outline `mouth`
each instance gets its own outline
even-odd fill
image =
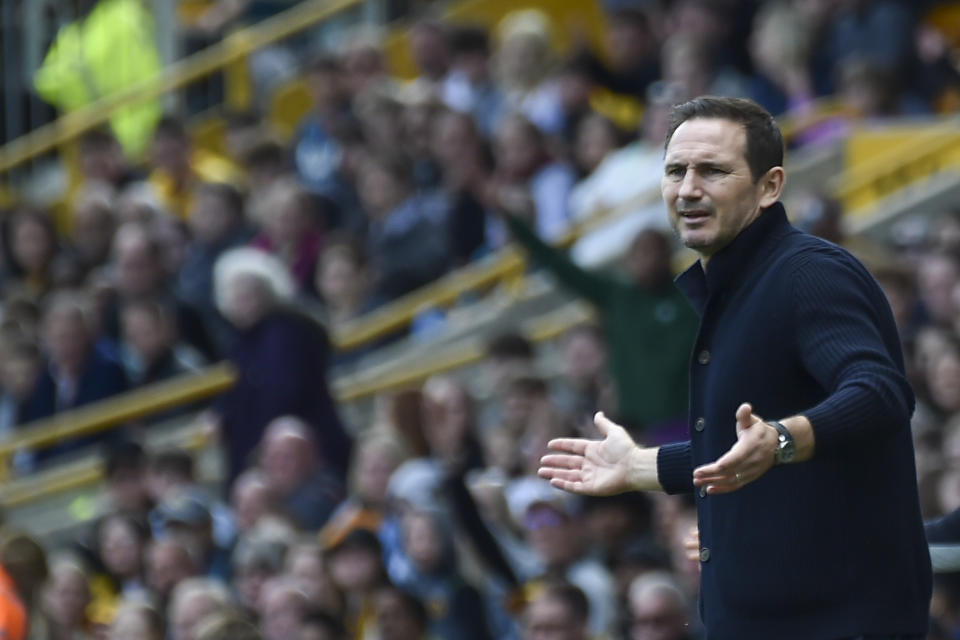
[[[695,209],[689,210],[678,211],[678,216],[687,223],[698,223],[707,220],[711,215],[710,211],[703,209]]]

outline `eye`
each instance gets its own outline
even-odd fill
[[[673,165],[669,166],[665,169],[665,173],[668,177],[675,178],[679,178],[683,176],[685,169],[681,166]]]
[[[724,175],[728,172],[719,167],[715,166],[705,166],[702,170],[703,174],[709,176],[719,176]]]

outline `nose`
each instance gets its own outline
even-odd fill
[[[685,200],[697,200],[702,197],[702,193],[698,178],[695,171],[687,171],[684,175],[683,179],[680,184],[678,192],[678,197]]]

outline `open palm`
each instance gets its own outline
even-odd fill
[[[575,493],[600,496],[616,494],[634,489],[630,481],[630,459],[633,452],[637,450],[636,444],[623,428],[606,418],[601,412],[595,416],[595,423],[604,440],[591,440],[576,438],[564,438],[551,440],[548,445],[552,452],[541,459],[540,476],[550,480],[552,485],[558,488]]]

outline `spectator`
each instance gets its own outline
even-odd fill
[[[608,13],[605,32],[605,51],[609,57],[609,62],[605,64],[598,56],[588,50],[579,51],[577,55],[589,70],[595,83],[613,92],[643,100],[647,94],[648,87],[660,77],[659,48],[656,35],[644,9],[624,6]]]
[[[409,512],[403,519],[403,555],[390,562],[391,576],[395,584],[416,596],[425,603],[430,614],[430,633],[439,640],[484,639],[492,637],[487,627],[482,599],[476,588],[464,580],[459,571],[450,528],[443,526],[443,520],[437,512]],[[397,562],[401,557],[405,562]]]
[[[587,625],[590,608],[589,603],[583,592],[572,584],[561,582],[550,582],[543,586],[527,606],[524,614],[525,640],[586,640],[589,636]]]
[[[426,640],[428,636],[428,614],[426,608],[422,602],[414,596],[396,587],[387,586],[379,590],[376,595],[375,605],[376,615],[376,631],[373,637],[377,640]]]
[[[226,161],[206,151],[193,148],[183,122],[171,117],[165,117],[157,124],[150,147],[150,164],[152,168],[148,179],[161,207],[181,219],[186,220],[192,207],[194,187],[201,182],[213,182],[235,184],[239,182],[238,170]]]
[[[284,263],[295,283],[298,291],[309,292],[312,286],[312,278],[323,243],[317,220],[312,209],[312,202],[306,192],[292,179],[281,179],[271,185],[258,201],[253,214],[263,230],[250,242],[252,246],[272,254]]]
[[[505,108],[509,111],[520,113],[540,131],[547,135],[558,135],[564,125],[559,86],[546,78],[553,62],[551,48],[552,26],[547,15],[538,9],[516,10],[506,15],[497,26],[498,47],[495,56],[495,76],[505,98]]]
[[[456,472],[478,469],[484,467],[482,450],[477,435],[477,429],[473,399],[466,387],[450,378],[442,377],[432,377],[424,385],[422,395],[424,406],[424,432],[432,456]]]
[[[234,515],[238,533],[242,535],[253,529],[262,516],[276,514],[279,510],[278,499],[272,490],[264,473],[258,469],[254,468],[245,471],[238,476],[232,486],[230,505]]]
[[[313,541],[297,544],[286,553],[284,573],[305,596],[311,611],[322,611],[336,618],[342,617],[344,606],[343,597],[334,584],[324,561],[322,548]]]
[[[949,254],[941,253],[925,256],[921,261],[917,275],[920,299],[933,324],[945,328],[949,327],[954,320],[954,307],[953,294],[960,280],[960,260]]]
[[[120,440],[108,444],[104,452],[104,481],[100,514],[110,514],[119,512],[131,515],[137,518],[145,517],[152,507],[152,497],[148,489],[146,476],[147,466],[147,458],[141,445],[131,440]]]
[[[37,345],[25,337],[19,335],[19,330],[14,333],[0,335],[0,350],[2,350],[2,361],[0,361],[0,432],[5,438],[13,435],[16,426],[22,423],[25,405],[31,396],[41,371],[43,357]]]
[[[153,501],[158,504],[168,498],[183,492],[195,492],[206,501],[213,519],[214,539],[217,545],[223,548],[228,548],[233,544],[236,533],[230,508],[218,499],[209,498],[199,486],[194,470],[194,463],[190,453],[185,450],[173,447],[160,450],[150,457],[146,480],[146,487]],[[151,526],[155,536],[162,536],[164,532],[159,512],[154,512],[151,516]]]
[[[692,631],[692,621],[690,609],[686,597],[681,589],[667,572],[651,572],[637,578],[631,585],[629,594],[630,626],[629,640],[691,640],[695,637]]]
[[[313,103],[313,109],[300,123],[293,144],[295,166],[300,180],[310,192],[336,201],[342,187],[339,183],[338,173],[342,150],[338,139],[352,119],[345,89],[342,64],[338,58],[330,55],[322,55],[309,63],[306,70],[306,79]]]
[[[326,368],[330,351],[327,335],[313,320],[286,306],[293,294],[293,285],[286,270],[275,258],[254,249],[235,249],[220,257],[215,268],[215,289],[218,309],[238,330],[238,338],[229,357],[240,373],[238,383],[220,399],[217,410],[227,449],[230,479],[235,478],[245,466],[269,421],[283,415],[294,415],[315,427],[324,460],[343,475],[349,457],[350,439],[342,427],[326,382]]]
[[[154,299],[167,305],[174,311],[178,336],[209,360],[214,360],[217,354],[199,311],[186,301],[179,299],[170,286],[163,262],[162,247],[148,226],[136,223],[127,223],[118,230],[114,240],[113,253],[116,269],[116,296],[108,304],[104,311],[103,323],[105,334],[116,341],[120,338],[120,313],[125,303],[140,299]]]
[[[168,610],[169,636],[171,640],[198,640],[195,629],[198,623],[208,615],[228,611],[231,605],[229,593],[221,583],[205,578],[191,578],[179,583],[174,590]]]
[[[495,142],[496,169],[488,193],[488,206],[499,211],[505,211],[521,216],[530,222],[539,236],[549,241],[558,241],[568,229],[570,221],[568,202],[569,195],[575,181],[575,175],[569,167],[549,158],[543,136],[533,124],[522,116],[514,114],[503,119],[497,132]]]
[[[356,637],[361,637],[373,627],[377,590],[389,582],[383,564],[382,549],[376,534],[369,530],[357,528],[352,531],[341,541],[327,551],[325,558],[330,569],[330,574],[336,586],[344,594],[346,607],[345,621],[349,633]],[[427,622],[424,616],[424,627]]]
[[[193,206],[189,220],[193,240],[176,280],[174,288],[178,295],[189,305],[198,310],[205,326],[209,329],[218,353],[226,353],[234,336],[231,327],[218,312],[213,301],[213,273],[214,265],[221,254],[230,249],[247,243],[251,235],[244,218],[244,201],[240,193],[230,185],[219,183],[200,183],[194,193]]]
[[[48,570],[46,555],[39,543],[27,534],[5,527],[0,530],[0,632],[7,640],[26,640],[30,626],[41,587],[47,578]]]
[[[697,318],[671,280],[669,239],[660,232],[649,230],[637,234],[626,257],[629,280],[586,271],[540,240],[529,227],[514,216],[507,216],[506,220],[515,238],[556,276],[562,283],[590,301],[601,310],[601,318],[609,339],[612,375],[615,381],[620,415],[632,429],[645,431],[647,438],[666,438],[685,420],[687,404],[686,395],[687,360],[694,336]]]
[[[165,535],[173,536],[180,540],[196,553],[197,566],[200,574],[218,580],[227,581],[230,575],[229,550],[217,544],[213,536],[213,521],[207,501],[195,491],[183,490],[167,497],[157,506],[156,517]]]
[[[49,291],[51,284],[51,267],[57,252],[57,236],[53,221],[47,213],[41,210],[28,208],[19,208],[6,222],[6,253],[10,261],[10,274],[24,291],[36,301]]]
[[[262,640],[263,636],[253,624],[232,609],[220,612],[216,612],[201,619],[195,627],[194,640]]]
[[[373,309],[376,303],[370,294],[370,279],[365,262],[358,248],[349,243],[339,243],[326,246],[317,264],[314,285],[323,302],[322,315],[330,327],[335,330],[350,321]]]
[[[435,96],[439,96],[442,91],[451,63],[450,38],[447,25],[439,22],[427,20],[422,20],[415,23],[408,33],[408,40],[411,57],[421,74],[415,82]]]
[[[32,394],[25,406],[23,416],[24,421],[40,419],[102,399],[126,390],[128,385],[122,366],[107,351],[96,344],[95,325],[89,298],[78,292],[62,291],[52,296],[47,303],[43,321],[44,347],[47,354],[46,363]],[[44,456],[53,456],[71,451],[104,438],[88,436],[62,441],[45,451]]]
[[[498,122],[504,111],[504,97],[494,82],[490,71],[490,45],[488,33],[483,27],[466,25],[452,28],[450,33],[451,67],[443,83],[441,96],[444,104],[455,111],[470,116],[479,130],[486,136],[491,135],[496,129]]]
[[[529,478],[530,482],[516,488],[508,497],[513,512],[525,531],[526,540],[543,562],[545,578],[566,580],[583,590],[590,604],[590,611],[588,627],[592,634],[612,633],[615,623],[615,587],[612,576],[601,564],[585,556],[583,542],[584,531],[570,500],[556,494],[555,490],[536,478]]]
[[[133,386],[143,386],[200,370],[204,362],[202,356],[192,348],[176,339],[175,315],[163,303],[141,298],[125,304],[120,313],[123,361],[127,377]]]
[[[91,596],[87,573],[76,561],[62,556],[51,562],[50,579],[44,588],[43,597],[43,609],[49,624],[49,635],[52,640],[86,640],[92,638],[92,625],[87,616],[87,608],[91,601]]]
[[[447,212],[445,202],[438,198],[414,192],[410,166],[402,157],[374,156],[367,163],[360,177],[359,190],[362,203],[370,219],[370,226],[366,247],[372,272],[375,296],[385,300],[391,300],[431,281],[443,274],[449,265],[450,249],[445,231]]]
[[[267,480],[270,491],[277,497],[281,511],[292,519],[297,526],[306,531],[317,531],[324,525],[337,505],[343,499],[343,487],[337,473],[327,468],[320,460],[314,435],[315,430],[296,417],[285,416],[273,419],[267,427],[260,446],[260,466]]]
[[[182,582],[199,575],[199,569],[194,550],[189,546],[189,542],[179,537],[169,535],[162,539],[153,541],[147,548],[145,553],[146,561],[146,581],[161,609],[165,609],[170,602],[170,598],[175,587]]]
[[[615,123],[605,116],[595,113],[588,113],[579,119],[576,129],[573,152],[575,163],[581,175],[585,176],[593,173],[607,157],[621,146],[621,134]]]
[[[115,195],[111,187],[95,183],[86,186],[77,197],[73,205],[72,227],[71,234],[72,248],[85,274],[93,269],[103,267],[108,261],[116,227]]]
[[[122,600],[141,599],[146,598],[148,594],[144,580],[145,570],[143,561],[144,551],[149,539],[149,532],[146,524],[126,514],[116,513],[107,516],[100,522],[97,531],[96,547],[98,559],[103,568],[103,580],[94,579],[94,584],[102,583],[103,587],[95,591],[94,601],[91,605],[92,610],[108,612],[101,615],[112,618]]]
[[[466,264],[488,249],[486,212],[484,202],[484,187],[492,166],[491,154],[472,117],[467,114],[454,111],[445,111],[439,114],[433,130],[432,145],[432,155],[442,173],[440,186],[450,205],[447,228],[453,261],[458,264]]]
[[[335,547],[354,529],[380,530],[388,500],[387,491],[391,476],[408,455],[406,446],[396,434],[372,427],[358,442],[354,452],[354,458],[351,464],[347,497],[333,514],[321,532],[321,541],[328,547]]]
[[[814,96],[814,88],[808,64],[812,42],[811,28],[798,8],[789,2],[772,2],[762,6],[755,16],[749,42],[750,57],[756,72],[750,80],[750,97],[773,114],[787,113],[804,107]]]
[[[344,640],[348,637],[345,629],[341,622],[336,618],[321,611],[312,611],[307,613],[303,620],[298,640]]]
[[[121,605],[107,633],[107,640],[165,640],[165,627],[162,616],[157,610],[145,602],[133,600]]]
[[[284,577],[278,577],[268,580],[264,585],[262,595],[262,614],[259,626],[262,630],[264,640],[287,640],[296,637],[309,608],[306,596],[292,581]]]
[[[571,329],[564,334],[561,344],[562,352],[561,378],[555,383],[551,397],[560,411],[572,419],[575,425],[590,423],[597,409],[615,414],[616,392],[608,371],[607,345],[602,330],[597,325],[585,324]]]
[[[104,186],[114,189],[121,189],[130,182],[137,178],[137,172],[129,165],[123,149],[118,140],[108,128],[97,128],[88,131],[80,137],[78,147],[80,171],[85,187]]]
[[[286,547],[282,540],[272,539],[255,529],[250,535],[241,539],[233,553],[233,572],[235,576],[234,582],[239,605],[250,615],[257,617],[262,615],[265,602],[264,589],[268,581],[281,574]]]

